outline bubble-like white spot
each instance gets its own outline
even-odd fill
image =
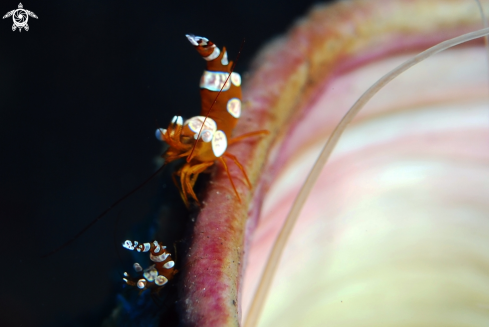
[[[144,248],[143,252],[148,252],[150,250],[151,244],[149,243],[144,243]]]
[[[197,134],[199,133],[203,123],[205,122],[203,129],[204,130],[210,130],[213,134],[217,129],[217,125],[215,121],[212,118],[203,116],[195,116],[190,118],[184,123],[193,131],[193,132]],[[193,137],[196,138],[196,136]]]
[[[161,286],[165,285],[168,281],[168,280],[165,276],[161,275],[158,275],[155,280],[155,284],[159,286]]]
[[[226,151],[227,147],[227,138],[224,132],[219,130],[220,131],[216,131],[212,140],[212,148],[213,152],[216,157],[220,157]]]
[[[146,280],[142,279],[140,279],[139,281],[138,279],[137,286],[140,289],[144,289],[146,286],[146,282],[147,284]]]
[[[231,75],[230,80],[231,78],[231,83],[234,84],[234,85],[239,87],[241,84],[241,78],[240,74],[239,74],[235,72],[234,71]]]
[[[211,141],[213,136],[213,133],[212,132],[208,130],[204,130],[201,134],[202,140],[207,143]]]
[[[229,100],[227,104],[227,111],[235,118],[239,118],[241,114],[241,103],[240,99],[237,98],[233,98]]]
[[[158,274],[158,273],[154,265],[152,265],[152,266],[145,270],[143,274],[144,277],[147,281],[152,282],[153,282]]]
[[[163,266],[164,268],[169,269],[174,267],[175,263],[174,261],[170,261],[166,262]]]
[[[212,53],[208,56],[206,57],[202,57],[207,61],[211,61],[217,58],[220,54],[220,49],[214,45],[213,44],[214,49]]]
[[[137,246],[138,242],[136,240],[133,244],[133,242],[129,240],[127,240],[121,245],[125,248],[131,250],[135,250],[133,249]]]
[[[227,50],[226,53],[225,51],[221,60],[221,64],[225,66],[226,65],[228,65],[229,61],[228,63]]]
[[[150,260],[154,262],[162,262],[166,260],[166,258],[171,254],[167,253],[163,253],[157,256],[153,256],[155,255],[150,254]]]
[[[133,267],[136,272],[141,272],[143,270],[141,265],[140,264],[136,262],[136,263],[133,264]]]

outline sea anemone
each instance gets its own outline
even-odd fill
[[[371,325],[480,325],[489,319],[487,239],[489,235],[487,194],[489,182],[487,143],[489,139],[489,111],[486,57],[481,41],[438,54],[406,72],[375,96],[349,125],[311,192],[284,251],[260,325],[266,326]],[[350,106],[380,77],[417,53],[445,40],[482,27],[477,2],[467,0],[340,1],[332,6],[317,6],[285,36],[276,40],[258,55],[251,76],[245,80],[244,97],[246,108],[234,135],[261,129],[269,129],[269,137],[235,145],[230,149],[240,158],[254,186],[250,192],[244,183],[236,183],[243,201],[237,202],[223,169],[217,169],[202,197],[203,206],[195,222],[182,264],[179,306],[186,326],[238,326],[246,316],[265,262],[288,212],[320,150]],[[241,176],[235,167],[230,174]]]

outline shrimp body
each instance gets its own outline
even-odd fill
[[[182,158],[187,158],[187,162],[173,175],[175,183],[185,204],[189,207],[189,196],[198,203],[198,199],[193,190],[198,175],[213,165],[216,160],[220,160],[224,167],[238,199],[239,195],[230,176],[224,156],[230,158],[241,169],[249,187],[251,185],[244,169],[235,156],[226,152],[228,143],[233,143],[246,137],[261,134],[268,134],[267,130],[246,134],[229,142],[227,137],[231,135],[241,114],[241,78],[239,74],[232,71],[233,63],[228,61],[226,49],[221,50],[212,42],[205,38],[192,35],[186,35],[188,39],[207,63],[206,68],[200,80],[201,108],[200,116],[192,117],[184,122],[182,117],[175,116],[167,129],[157,129],[156,136],[159,140],[166,142],[169,146],[168,150],[162,155],[166,163]]]
[[[148,268],[143,270],[143,269],[139,263],[133,263],[134,270],[142,276],[135,278],[130,277],[128,273],[125,271],[123,280],[130,286],[137,286],[140,290],[151,289],[157,289],[157,290],[171,280],[178,271],[174,268],[175,264],[171,257],[171,254],[166,250],[166,246],[164,246],[156,240],[150,243],[142,243],[140,244],[136,241],[127,240],[123,243],[123,247],[129,250],[135,250],[138,252],[150,252],[150,259],[154,264]]]
[[[201,107],[201,115],[206,116],[215,99],[216,101],[213,109],[207,116],[214,120],[221,130],[227,135],[231,134],[241,114],[241,100],[242,96],[241,87],[241,78],[239,74],[231,71],[233,63],[228,61],[226,49],[224,46],[222,53],[212,42],[208,41],[206,47],[201,44],[197,43],[198,37],[187,36],[193,43],[196,49],[199,53],[207,62],[206,69],[203,74],[200,81]],[[217,93],[222,89],[220,96],[216,98]]]

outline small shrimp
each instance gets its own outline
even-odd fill
[[[177,171],[173,175],[173,179],[185,204],[189,207],[189,196],[199,203],[193,188],[200,173],[204,172],[218,160],[222,163],[238,200],[240,198],[228,169],[225,157],[229,158],[236,164],[243,174],[247,184],[251,189],[251,185],[245,170],[236,157],[226,151],[228,146],[245,138],[253,136],[268,134],[266,130],[251,132],[228,140],[241,114],[241,76],[233,70],[233,62],[228,60],[226,48],[221,51],[215,44],[206,38],[192,35],[186,35],[191,44],[195,47],[197,51],[207,62],[206,68],[200,80],[201,106],[201,115],[190,118],[184,122],[182,116],[175,116],[167,129],[156,129],[156,138],[169,144],[168,150],[162,154],[166,164],[181,158],[186,158],[186,163]]]
[[[138,263],[134,263],[133,267],[136,272],[139,273],[139,277],[133,278],[125,271],[123,279],[127,285],[134,286],[142,290],[149,289],[159,291],[160,288],[168,283],[174,276],[179,271],[175,269],[175,261],[172,260],[171,255],[166,249],[166,246],[164,246],[156,240],[150,243],[142,243],[140,244],[136,241],[127,240],[121,245],[128,250],[135,250],[138,252],[150,252],[150,259],[154,264],[143,270],[142,266]]]

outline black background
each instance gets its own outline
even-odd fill
[[[163,199],[185,212],[176,188],[169,182],[169,170],[119,206],[70,246],[45,259],[39,257],[68,240],[112,203],[131,190],[157,169],[155,159],[161,152],[162,146],[154,137],[156,122],[165,127],[176,113],[189,117],[200,111],[198,82],[205,64],[184,36],[187,32],[207,37],[221,47],[227,46],[230,59],[235,57],[244,37],[246,43],[236,70],[244,74],[256,50],[274,37],[284,33],[297,18],[305,14],[314,1],[246,1],[37,1],[23,2],[24,8],[34,12],[40,19],[29,18],[30,31],[12,32],[12,17],[0,21],[0,175],[1,261],[0,326],[98,326],[110,312],[122,287],[119,273],[130,269],[131,260],[121,248],[124,263],[120,261],[114,248],[113,235],[117,216],[117,242],[136,237],[138,229],[145,229]],[[2,1],[0,15],[17,8],[18,2]],[[167,235],[173,233],[171,223],[166,225]],[[178,221],[186,218],[174,216],[167,219]]]

